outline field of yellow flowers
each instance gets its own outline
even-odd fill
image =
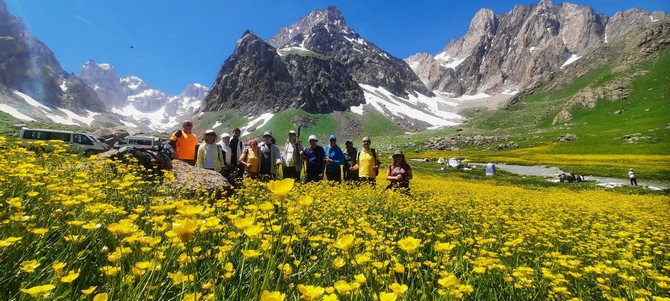
[[[60,152],[39,154],[9,144],[0,139],[0,300],[456,300],[670,300],[670,197],[629,195],[603,191],[537,190],[416,174],[410,197],[382,189],[386,182],[380,177],[377,188],[330,185],[325,183],[302,185],[289,180],[264,183],[250,182],[226,198],[204,190],[196,193],[177,190],[170,183],[172,177],[144,178],[141,171],[97,157],[85,158]]]

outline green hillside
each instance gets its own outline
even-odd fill
[[[378,112],[367,113],[363,116],[350,112],[336,112],[329,114],[312,114],[300,109],[289,109],[275,114],[266,124],[252,125],[250,137],[260,137],[267,130],[272,131],[275,137],[282,139],[289,130],[296,130],[300,125],[303,142],[307,136],[314,134],[321,140],[332,134],[337,135],[339,140],[360,139],[363,135],[378,136],[396,136],[405,132],[398,126]],[[220,126],[216,127],[216,132],[232,131],[232,129],[246,125],[250,121],[235,115],[233,109],[221,112],[206,112],[196,123],[196,131],[203,131],[219,122]]]
[[[615,71],[614,64],[596,69],[572,81],[561,90],[549,94],[542,86],[535,93],[504,109],[496,111],[483,110],[463,112],[471,120],[465,130],[469,135],[480,134],[508,135],[510,140],[518,143],[520,148],[506,151],[485,151],[481,148],[468,148],[469,153],[473,160],[512,162],[528,164],[553,164],[575,172],[619,176],[629,167],[634,167],[653,178],[670,180],[670,169],[668,165],[670,158],[670,119],[670,78],[666,70],[670,70],[670,50],[666,49],[657,57],[637,66],[633,70]],[[572,119],[567,122],[552,124],[555,117],[566,105],[567,100],[586,88],[597,89],[631,74],[641,74],[632,81],[627,99],[622,100],[602,99],[592,108],[577,105],[570,109]],[[557,143],[558,138],[568,134],[574,135],[575,140]]]

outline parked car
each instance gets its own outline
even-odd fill
[[[89,135],[84,133],[68,131],[47,129],[38,129],[22,128],[21,130],[20,137],[22,142],[21,145],[26,147],[30,146],[30,142],[37,141],[43,141],[46,143],[40,146],[43,150],[48,152],[53,151],[53,147],[50,141],[59,140],[64,142],[67,146],[66,152],[77,153],[83,153],[87,156],[89,156],[109,150],[109,146],[101,142],[97,139]]]
[[[151,136],[127,136],[113,146],[114,149],[119,149],[123,147],[134,147],[145,148],[158,149],[161,144],[161,140],[159,137]]]

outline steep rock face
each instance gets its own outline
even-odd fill
[[[102,112],[106,111],[106,107],[94,93],[79,79],[73,78],[63,70],[52,51],[41,42],[30,34],[21,20],[8,13],[5,3],[0,0],[0,85],[5,86],[7,91],[18,90],[44,104],[66,108],[76,112],[82,113],[87,109]]]
[[[176,120],[182,120],[194,114],[201,106],[202,102],[209,90],[210,89],[200,84],[191,84],[178,95],[171,97],[165,105],[165,111],[176,117]]]
[[[128,102],[134,105],[135,108],[143,112],[151,112],[156,110],[166,104],[168,100],[168,96],[165,92],[155,89],[137,76],[129,76],[121,79],[125,91],[128,96]]]
[[[553,72],[558,71],[568,63],[580,57],[609,40],[615,39],[632,31],[640,30],[648,26],[656,20],[668,18],[664,13],[657,12],[652,15],[642,10],[636,9],[618,13],[608,21],[607,16],[594,13],[591,7],[565,3],[555,6],[548,0],[542,0],[539,4],[528,6],[517,6],[507,13],[496,15],[490,10],[482,9],[475,16],[466,35],[459,40],[450,42],[441,53],[431,59],[424,55],[412,56],[406,60],[429,89],[450,93],[454,96],[482,93],[496,94],[509,90],[525,90],[551,78]]]
[[[124,106],[127,101],[127,96],[120,79],[113,66],[106,64],[97,64],[93,59],[85,62],[77,75],[84,80],[86,84],[93,88],[103,102],[109,106],[117,107]]]
[[[283,28],[267,42],[280,51],[289,51],[293,49],[305,49],[332,59],[342,64],[357,82],[379,87],[383,87],[396,95],[405,97],[409,93],[413,94],[417,92],[427,95],[432,96],[430,92],[406,63],[390,55],[372,43],[363,38],[347,25],[341,12],[333,5],[324,10],[318,10],[309,14],[288,28]]]
[[[83,65],[78,74],[89,86],[93,88],[103,102],[111,107],[120,108],[124,107],[130,104],[136,109],[143,112],[151,112],[156,110],[166,104],[169,98],[167,94],[159,90],[155,89],[138,77],[134,76],[130,76],[122,78],[118,75],[114,67],[108,64],[98,64],[94,61],[90,60]]]
[[[261,112],[276,112],[289,108],[302,108],[309,112],[318,113],[326,113],[360,104],[364,100],[362,90],[346,71],[342,65],[333,60],[326,59],[313,54],[290,54],[284,57],[280,56],[276,49],[247,30],[238,42],[235,51],[223,64],[218,74],[214,85],[207,95],[201,110],[208,111],[224,110],[233,107],[243,114],[253,114]]]
[[[344,110],[365,102],[364,93],[358,83],[384,88],[399,96],[419,93],[429,96],[433,95],[404,61],[393,57],[359,35],[347,26],[342,15],[337,8],[331,6],[325,10],[321,10],[310,13],[291,26],[280,29],[278,33],[266,42],[247,31],[238,42],[235,52],[227,59],[221,68],[212,89],[207,95],[201,111],[223,110],[229,108],[234,108],[244,114],[254,114],[284,110],[290,108],[301,108],[312,113],[327,113]]]

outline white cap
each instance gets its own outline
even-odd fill
[[[293,130],[291,130],[287,133],[289,134],[293,134],[294,135],[297,133]]]
[[[232,137],[227,133],[222,133],[220,137],[223,138],[229,137],[227,138]]]
[[[317,135],[310,135],[308,139],[309,141],[313,140],[318,141],[317,137],[315,136]]]
[[[210,134],[215,134],[215,131],[211,129],[207,130],[206,129],[205,135]]]

